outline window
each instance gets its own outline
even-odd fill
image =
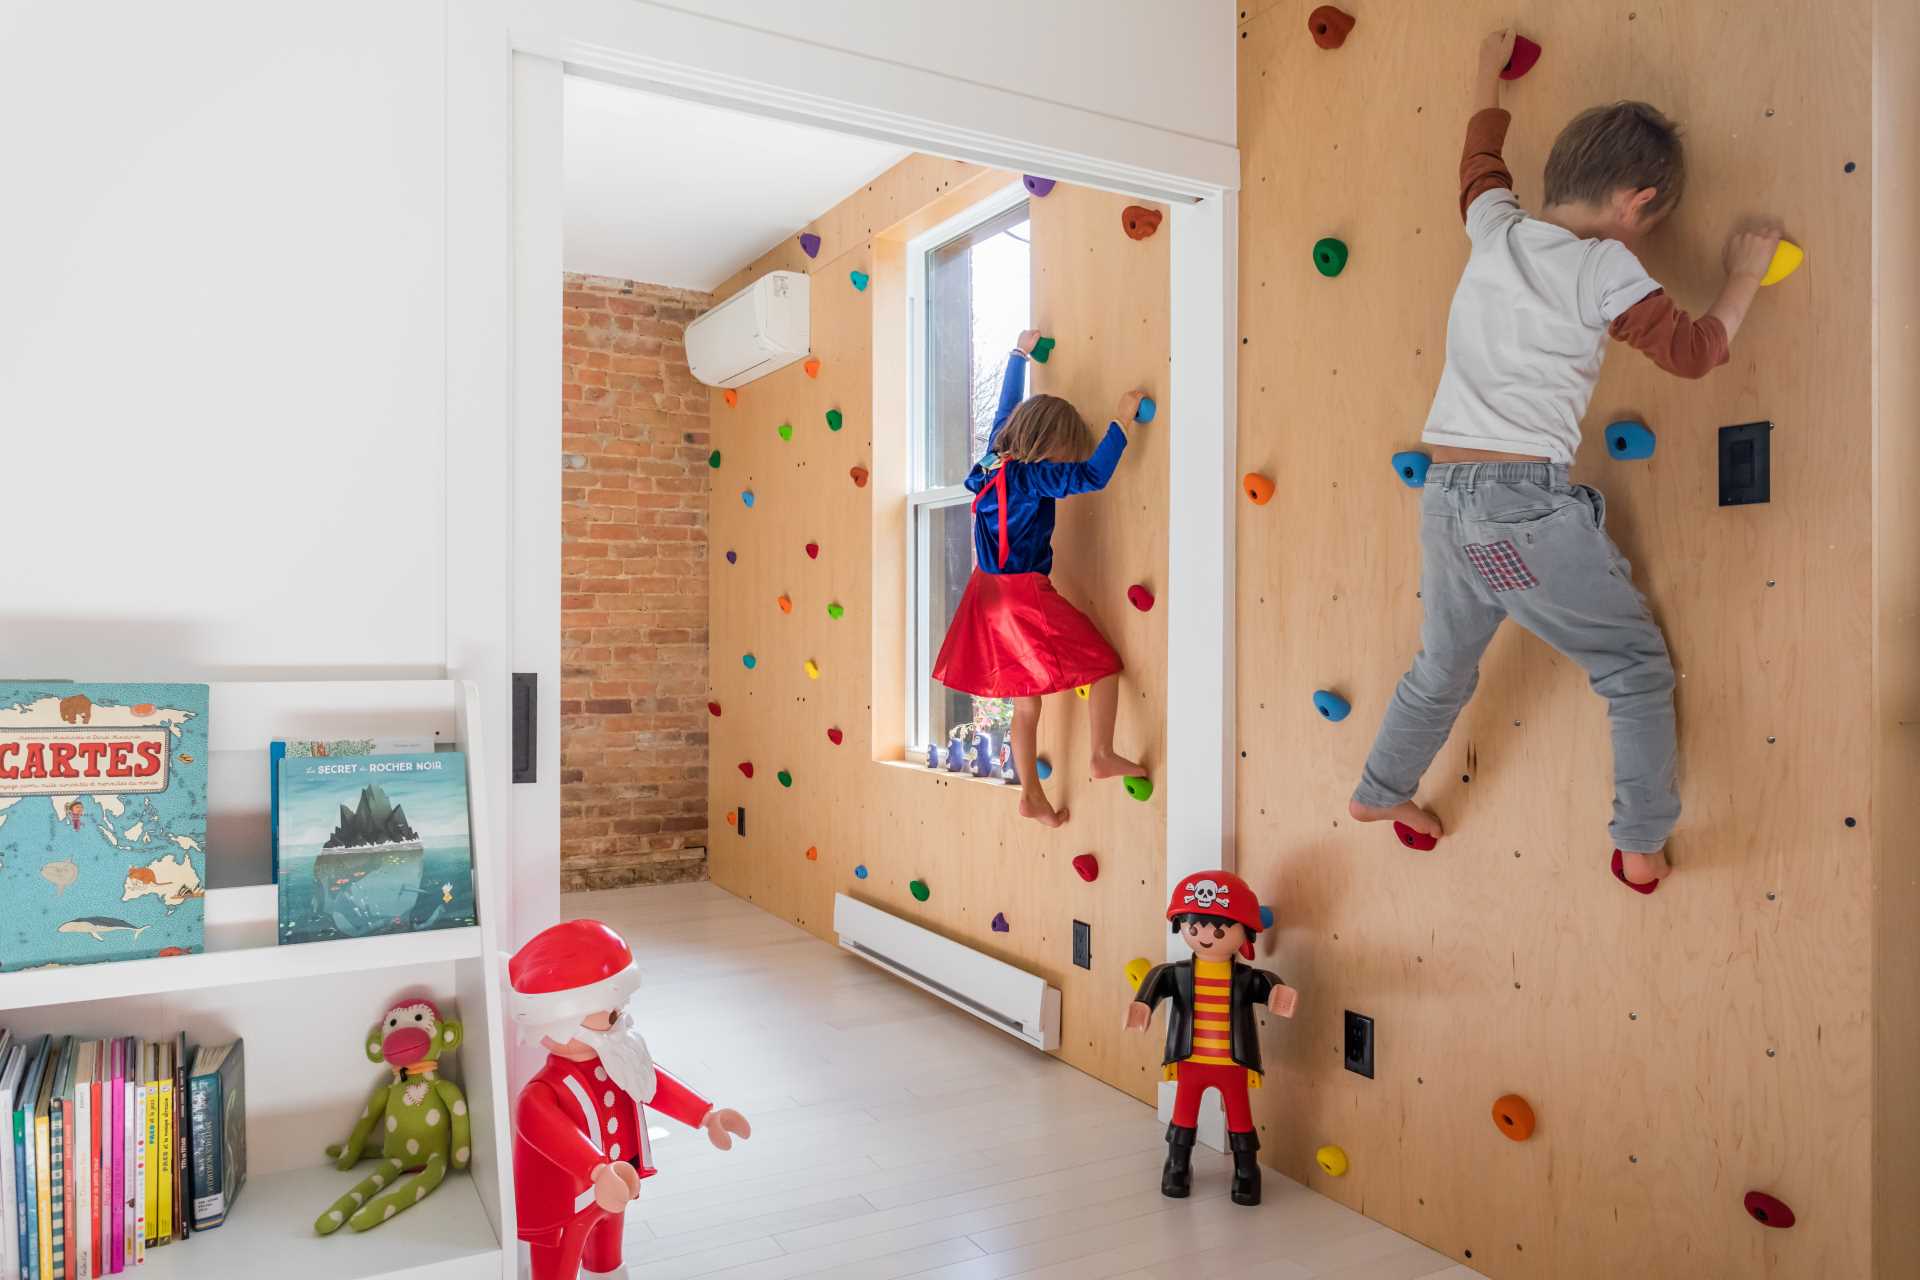
[[[1003,742],[1012,714],[1007,699],[975,699],[934,682],[931,669],[974,565],[972,497],[962,482],[987,445],[1008,353],[1030,320],[1029,214],[1023,189],[1016,185],[908,243],[908,313],[910,434],[908,496],[908,673],[907,741],[917,747],[947,740],[955,731],[978,725]]]

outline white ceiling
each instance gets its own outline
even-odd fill
[[[565,229],[563,257],[565,270],[703,291],[711,289],[910,153],[906,149],[570,76],[565,79]]]

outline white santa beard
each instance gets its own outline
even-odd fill
[[[623,1013],[610,1029],[603,1032],[581,1027],[577,1033],[579,1039],[594,1048],[601,1064],[614,1084],[642,1105],[651,1102],[657,1089],[657,1079],[650,1053],[630,1016]]]

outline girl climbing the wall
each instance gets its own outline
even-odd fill
[[[1142,766],[1116,753],[1113,744],[1121,659],[1090,620],[1053,589],[1050,578],[1056,499],[1104,489],[1128,442],[1120,423],[1133,420],[1142,398],[1136,391],[1123,397],[1097,448],[1087,423],[1068,401],[1041,393],[1023,401],[1026,365],[1040,335],[1029,329],[1011,352],[987,449],[963,482],[973,494],[975,566],[934,664],[933,677],[945,686],[981,697],[1013,700],[1012,751],[1022,791],[1020,813],[1053,828],[1066,822],[1070,812],[1049,803],[1036,772],[1037,730],[1043,695],[1088,685],[1094,778],[1139,776]]]

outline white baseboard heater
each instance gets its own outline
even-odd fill
[[[840,946],[873,964],[1044,1051],[1054,1051],[1059,1045],[1061,993],[1041,978],[846,895],[836,893],[834,923]]]

